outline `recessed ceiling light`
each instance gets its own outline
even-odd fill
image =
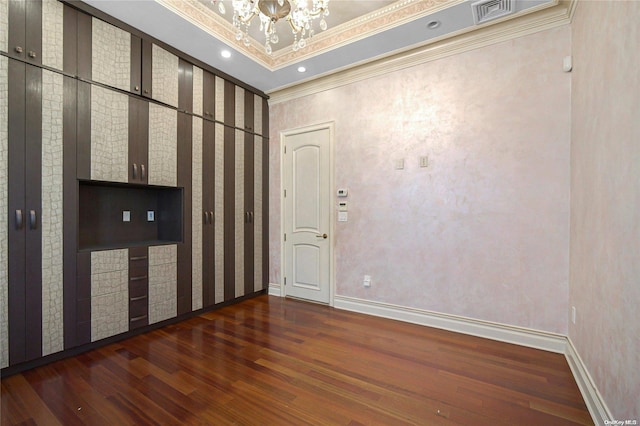
[[[297,71],[300,73],[302,73],[306,72],[306,68],[303,66],[299,66],[301,67],[298,67]]]
[[[223,58],[227,58],[227,59],[231,57],[231,52],[228,50],[223,50],[221,51],[221,55]]]
[[[440,21],[434,20],[435,21],[431,21],[427,24],[427,28],[432,30],[437,28],[440,27],[441,23]]]

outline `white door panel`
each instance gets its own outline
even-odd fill
[[[285,135],[284,142],[286,148],[284,158],[284,187],[287,193],[284,200],[285,260],[285,295],[296,297],[329,304],[330,299],[331,243],[332,239],[330,234],[331,220],[330,154],[331,128],[327,126],[296,132],[291,132]]]

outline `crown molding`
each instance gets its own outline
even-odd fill
[[[273,105],[306,96],[318,93],[345,85],[394,72],[417,65],[521,37],[542,31],[570,24],[577,0],[562,0],[552,7],[548,7],[515,19],[510,19],[477,29],[464,30],[452,36],[447,36],[401,52],[376,58],[331,72],[308,80],[267,92],[270,98],[268,104]]]

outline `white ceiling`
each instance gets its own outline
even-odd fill
[[[280,44],[287,45],[270,56],[264,53],[264,40],[258,30],[248,48],[234,38],[235,32],[228,20],[233,14],[230,0],[223,0],[227,10],[224,18],[205,0],[83,0],[88,4],[184,52],[189,55],[262,91],[268,93],[379,58],[424,45],[479,28],[474,24],[472,6],[478,0],[402,0],[398,1],[370,0],[331,0],[329,4],[330,16],[328,30],[315,36],[305,49],[293,52],[279,31]],[[557,4],[559,0],[515,0],[515,11],[512,15],[484,24],[485,26],[508,19],[513,19]],[[433,20],[441,21],[441,25],[433,30],[426,27]],[[233,53],[229,59],[222,58],[220,52],[226,49]],[[303,65],[307,71],[301,74],[296,70]],[[260,27],[258,21],[251,26]]]

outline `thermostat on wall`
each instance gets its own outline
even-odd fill
[[[337,196],[340,197],[347,197],[348,195],[348,189],[344,188],[342,188],[337,190]]]

